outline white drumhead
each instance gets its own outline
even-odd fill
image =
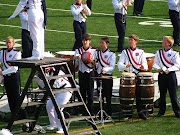
[[[133,73],[128,72],[124,72],[120,75],[130,77],[134,77],[136,75]]]
[[[75,55],[75,51],[60,51],[55,53],[58,53],[56,54],[65,55],[69,55],[74,56]]]
[[[144,56],[147,58],[151,57],[155,57],[155,54],[151,53],[144,53]]]
[[[138,76],[153,76],[153,73],[149,72],[140,72],[139,71]]]

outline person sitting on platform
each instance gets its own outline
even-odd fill
[[[80,92],[85,103],[86,103],[86,92],[88,97],[88,99],[87,97],[88,102],[87,106],[89,110],[90,113],[93,114],[93,104],[94,86],[94,75],[93,64],[91,62],[89,63],[84,63],[82,55],[85,53],[90,53],[90,61],[92,61],[94,60],[94,57],[96,49],[90,46],[91,39],[91,35],[87,34],[84,34],[82,38],[83,46],[78,49],[75,50],[75,57],[77,60],[77,65],[75,66],[79,65],[79,70],[78,74],[79,80]],[[86,115],[86,112],[84,108],[83,115]]]
[[[97,72],[99,76],[112,76],[112,74],[114,70],[116,61],[116,57],[115,52],[112,51],[108,49],[109,42],[109,38],[107,37],[102,37],[100,43],[101,50],[96,51],[96,53],[95,60],[96,58],[98,63],[97,66]],[[112,114],[111,99],[112,95],[113,79],[103,79],[102,82],[102,91],[103,107],[106,113],[111,116]],[[105,109],[104,106],[104,97],[106,97],[106,101],[107,103]]]
[[[0,62],[2,63],[3,67],[3,71],[0,71],[0,75],[4,77],[4,87],[5,87],[8,99],[8,103],[9,103],[10,110],[13,116],[16,106],[17,108],[18,99],[19,101],[21,91],[20,86],[21,82],[20,81],[20,75],[19,68],[16,66],[11,66],[11,65],[8,61],[21,59],[21,52],[15,48],[14,49],[15,42],[13,37],[9,36],[6,39],[6,44],[7,48],[2,49],[0,55]],[[16,119],[20,119],[25,118],[25,112],[21,110],[20,110],[18,115]]]
[[[138,74],[139,72],[146,71],[148,68],[147,62],[146,58],[144,54],[144,50],[139,48],[137,48],[137,44],[139,40],[139,37],[137,35],[133,34],[129,36],[129,43],[130,47],[126,49],[123,50],[121,55],[117,64],[120,71],[128,72]],[[146,115],[142,112],[141,95],[138,94],[137,89],[136,91],[136,106],[139,117],[140,118],[145,120],[146,119],[147,119]]]
[[[180,61],[179,52],[171,48],[173,45],[174,41],[173,37],[169,36],[164,36],[162,43],[162,48],[164,49],[157,50],[155,56],[153,67],[155,69],[159,72],[158,79],[158,83],[160,92],[160,96],[159,111],[157,117],[160,117],[164,115],[166,110],[166,97],[167,89],[168,89],[171,100],[173,110],[177,118],[180,118],[180,109],[178,105],[177,94],[177,87],[178,89],[177,83],[177,79],[175,71],[178,71],[180,67]]]

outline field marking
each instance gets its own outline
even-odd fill
[[[138,16],[128,16],[127,14],[127,17],[132,18],[145,19],[159,20],[169,20],[171,19],[159,18],[146,17]],[[47,10],[57,11],[70,12],[71,12],[71,10],[61,9],[59,9],[47,8]],[[110,16],[114,16],[114,14],[102,13],[98,13],[92,12],[92,14],[97,15]],[[18,5],[13,5],[0,3],[0,6],[15,6],[15,7]]]
[[[54,32],[63,33],[74,34],[74,32],[67,31],[53,30],[49,29],[45,29],[45,31]],[[116,36],[104,35],[98,34],[88,33],[93,36],[103,37],[107,36],[111,38],[118,38],[118,36]],[[143,39],[139,39],[140,41],[151,42],[161,43],[163,41],[153,40]],[[0,24],[0,26],[5,27],[19,28],[21,29],[21,26],[8,25]],[[125,39],[128,39],[128,37],[125,37]]]
[[[120,125],[122,124],[135,122],[140,121],[144,121],[141,119],[133,119],[133,121],[131,120],[120,122],[115,123],[115,125]],[[93,130],[93,128],[86,128],[88,129],[84,129],[76,131],[69,132],[70,134],[73,133],[81,132],[86,131]],[[106,127],[114,126],[114,124],[112,123],[110,124],[108,124],[104,125],[105,128]],[[166,114],[163,116],[170,116],[175,114],[173,113],[168,113],[170,114]],[[155,118],[156,117],[148,117],[148,120]],[[103,126],[96,126],[99,128],[97,129],[103,128],[103,127]],[[54,134],[57,135],[59,134]]]

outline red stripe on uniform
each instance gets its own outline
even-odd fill
[[[140,66],[142,64],[137,63],[134,59],[130,50],[129,48],[128,50],[133,61],[136,65]]]
[[[163,50],[162,49],[162,54],[164,59],[168,64],[173,65],[174,65],[174,64],[170,62],[165,58]]]
[[[105,59],[102,58],[102,54],[100,50],[100,55],[101,59],[106,65],[110,65],[110,64],[103,60]]]

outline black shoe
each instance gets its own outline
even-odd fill
[[[141,11],[141,13],[136,14],[139,16],[143,16],[144,15]]]
[[[147,120],[147,118],[144,113],[138,113],[140,119]]]
[[[162,114],[157,114],[156,117],[160,117],[164,115]]]

